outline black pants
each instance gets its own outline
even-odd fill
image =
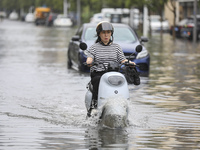
[[[93,90],[92,97],[93,100],[97,100],[98,98],[98,94],[99,84],[101,77],[105,72],[95,72],[95,71],[91,73],[91,82],[93,86]]]

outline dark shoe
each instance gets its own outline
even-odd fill
[[[90,108],[87,113],[87,117],[91,117],[91,114],[92,108]]]
[[[88,117],[91,117],[91,113],[93,109],[97,109],[97,103],[98,105],[97,100],[93,99],[91,102],[91,104],[87,114]]]

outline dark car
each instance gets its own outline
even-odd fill
[[[187,20],[187,23],[182,27],[180,31],[181,33],[181,37],[190,39],[191,41],[193,38],[193,33],[194,23],[194,19],[193,17],[189,17]],[[200,40],[200,16],[197,16],[197,23],[196,30],[197,40]]]
[[[96,38],[96,24],[86,23],[81,26],[78,30],[75,36],[73,36],[69,44],[68,51],[68,68],[78,68],[78,70],[85,72],[89,72],[89,68],[83,64],[86,60],[87,57],[79,47],[80,42],[85,42],[88,46],[88,48],[95,43]],[[131,29],[128,25],[122,24],[114,24],[113,22],[114,30],[114,42],[119,44],[121,47],[127,59],[130,55],[135,52],[135,49],[137,45],[141,44],[141,42],[147,42],[148,40],[147,38],[143,37],[139,40],[137,35],[135,31]],[[150,56],[148,52],[144,46],[143,45],[143,49],[140,53],[130,57],[131,59],[130,60],[135,62],[135,63],[139,65],[139,67],[137,67],[138,72],[140,72],[140,74],[144,76],[148,76],[149,72],[150,60]]]
[[[184,19],[180,21],[175,27],[173,26],[171,26],[170,30],[170,34],[173,35],[173,29],[175,31],[175,35],[177,38],[181,38],[181,28],[185,25],[187,24],[188,19]]]

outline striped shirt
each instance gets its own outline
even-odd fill
[[[114,43],[111,44],[107,46],[104,46],[98,42],[99,43],[96,43],[89,48],[89,52],[87,57],[89,57],[93,58],[93,61],[98,63],[100,62],[104,64],[107,69],[108,66],[108,62],[113,62],[120,63],[124,60],[126,59],[123,52],[121,48],[118,44]],[[91,72],[96,71],[105,71],[104,66],[102,65],[95,66],[97,65],[95,65],[90,68],[90,70]]]

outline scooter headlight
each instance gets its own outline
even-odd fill
[[[124,83],[124,78],[120,76],[111,76],[109,77],[108,78],[108,82],[112,85],[116,86],[120,85]]]

